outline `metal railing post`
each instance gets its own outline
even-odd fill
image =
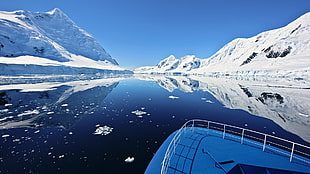
[[[194,132],[194,127],[195,121],[193,119],[192,123],[193,121],[192,126],[192,132]]]
[[[291,152],[290,157],[290,162],[292,162],[293,158],[294,149],[295,143],[293,143]]]
[[[265,133],[264,137],[265,135],[264,139],[263,150],[264,152],[266,145],[266,139],[267,137]]]
[[[226,125],[224,125],[223,136],[223,140],[225,137],[225,133]]]
[[[307,156],[310,156],[310,154],[306,152],[300,151],[299,147],[300,148],[304,148],[310,150],[310,147],[297,143],[277,137],[263,133],[235,126],[228,125],[211,121],[208,121],[196,119],[194,120],[190,120],[183,125],[179,131],[175,134],[166,151],[162,164],[161,173],[166,173],[170,165],[170,161],[172,156],[176,153],[176,149],[180,141],[181,136],[182,136],[189,131],[195,132],[195,124],[201,127],[205,127],[206,123],[208,128],[207,133],[209,134],[213,134],[208,131],[215,131],[219,130],[219,133],[215,132],[217,137],[220,136],[221,126],[223,126],[222,138],[225,139],[226,135],[226,127],[228,126],[233,130],[228,130],[228,140],[229,138],[230,132],[234,132],[234,129],[238,129],[237,133],[239,136],[236,140],[240,138],[239,130],[242,130],[240,142],[242,144],[249,144],[253,143],[251,138],[259,139],[257,141],[253,139],[253,141],[259,142],[259,149],[261,145],[261,137],[264,136],[262,151],[266,151],[266,148],[271,151],[278,151],[272,148],[274,142],[280,141],[279,146],[284,146],[283,150],[285,150],[284,154],[288,157],[291,163],[293,160],[305,162],[310,165],[310,160],[305,160],[294,152],[299,152]],[[270,143],[268,147],[267,148],[267,143]],[[284,145],[283,142],[287,144],[289,145]],[[297,147],[298,146],[298,150],[295,150]],[[236,138],[233,135],[232,138]],[[251,139],[247,139],[248,136]],[[266,141],[268,137],[268,142]],[[258,144],[254,142],[256,145]],[[245,134],[250,133],[247,135]]]
[[[209,134],[210,125],[210,121],[206,122],[208,123],[207,126],[208,130],[207,133]]]
[[[243,144],[244,136],[244,129],[242,129],[242,135],[241,140],[241,144]]]

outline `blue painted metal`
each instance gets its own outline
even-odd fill
[[[246,129],[224,124],[202,120],[190,120],[182,128],[172,134],[163,144],[149,165],[145,173],[150,174],[159,172],[163,174],[170,173],[199,173],[207,171],[210,173],[219,174],[225,173],[234,174],[234,172],[248,173],[254,172],[277,173],[281,174],[292,173],[310,173],[310,147],[309,147],[273,136]],[[295,150],[297,145],[300,150]],[[302,152],[300,149],[306,149]]]

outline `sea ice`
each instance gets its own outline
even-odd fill
[[[134,110],[136,111],[132,111],[131,113],[137,115],[137,116],[141,116],[145,114],[147,114],[147,112],[138,110]]]
[[[4,134],[6,135],[2,135],[2,138],[5,138],[11,136],[8,134]]]
[[[167,98],[174,99],[178,99],[180,97],[174,96],[170,96]]]
[[[134,157],[127,157],[125,160],[126,163],[130,163],[134,162]]]
[[[299,115],[305,117],[309,117],[309,115],[301,113],[299,113]]]
[[[211,103],[215,103],[214,102],[210,100],[206,100],[205,102],[213,104]]]
[[[32,110],[26,110],[28,111],[24,111],[23,113],[16,115],[19,117],[29,115],[35,114],[39,114],[40,112],[38,110],[34,110],[30,111]]]
[[[97,128],[93,134],[96,135],[107,135],[111,133],[113,129],[113,128],[110,127],[105,125],[106,126],[101,127],[101,126]]]
[[[4,110],[0,110],[0,113],[4,113],[10,111],[7,109],[2,109]]]

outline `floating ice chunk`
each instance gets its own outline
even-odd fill
[[[130,163],[134,162],[134,157],[127,157],[125,160],[126,163]]]
[[[309,115],[307,114],[299,113],[299,115],[305,117],[309,117]]]
[[[174,99],[179,99],[179,97],[175,96],[170,96],[167,98]]]
[[[64,156],[66,155],[59,155],[59,159],[62,158],[66,157]]]
[[[131,113],[137,115],[137,116],[141,116],[145,114],[147,114],[147,112],[138,110],[134,110],[136,111],[132,111]]]
[[[0,121],[4,121],[5,120],[15,118],[13,116],[9,116],[7,117],[1,118]],[[0,113],[1,113],[1,112],[0,111]]]
[[[6,138],[10,136],[9,134],[4,134],[6,135],[2,135],[2,138]]]
[[[24,111],[23,113],[16,115],[19,117],[28,115],[37,114],[41,113],[37,110],[31,110],[33,111],[29,110],[28,111]]]
[[[34,132],[36,134],[40,132],[40,130],[38,130]]]
[[[19,142],[21,140],[19,139],[14,139],[13,142]]]
[[[0,110],[0,113],[4,113],[10,111],[7,109],[2,109],[4,110]]]
[[[201,98],[201,100],[208,100],[205,98]]]
[[[13,105],[11,104],[5,104],[4,106],[6,107],[11,106]]]
[[[52,111],[48,112],[47,111],[47,115],[50,115],[55,113]]]
[[[206,100],[205,102],[213,104],[211,103],[215,103],[214,102],[210,100]]]
[[[107,135],[111,133],[113,129],[113,128],[110,127],[105,125],[106,126],[100,127],[98,127],[93,134],[96,135]]]
[[[67,104],[62,104],[61,106],[63,107],[67,107],[69,105]]]

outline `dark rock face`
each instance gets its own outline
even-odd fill
[[[270,100],[272,102],[276,102],[280,104],[283,104],[284,103],[284,99],[281,95],[277,93],[264,92],[260,95],[262,96],[258,98],[263,104],[266,104],[266,101]]]
[[[252,59],[254,59],[257,55],[258,53],[253,52],[252,55],[249,56],[240,66],[244,65],[252,61]]]
[[[269,47],[265,50],[264,51],[266,54],[267,52],[266,57],[269,58],[273,58],[284,57],[286,56],[291,52],[292,48],[293,47],[289,46],[285,49],[282,51],[275,51],[272,49],[272,45],[271,47]]]

